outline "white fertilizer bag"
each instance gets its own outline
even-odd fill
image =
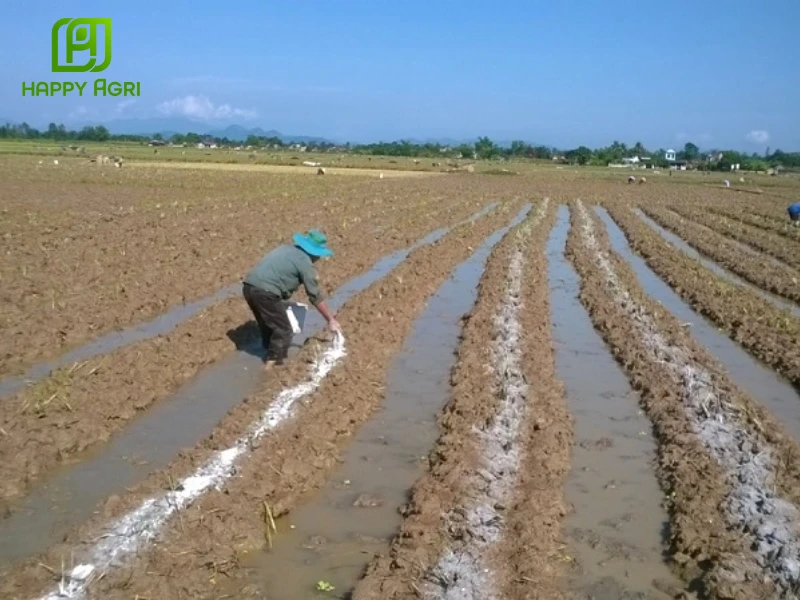
[[[287,305],[286,311],[294,333],[296,335],[302,332],[302,330],[307,312],[307,305],[302,303],[292,302]]]

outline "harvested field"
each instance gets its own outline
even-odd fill
[[[492,234],[464,261],[458,265],[436,291],[415,319],[411,330],[389,366],[380,410],[354,435],[338,466],[330,475],[324,488],[296,508],[288,518],[292,528],[281,531],[280,542],[266,552],[255,552],[244,561],[246,567],[254,570],[254,585],[268,597],[276,600],[303,597],[308,594],[308,581],[323,577],[340,589],[351,589],[369,562],[371,554],[362,550],[365,543],[373,553],[385,551],[400,522],[399,507],[406,503],[408,491],[428,465],[427,455],[438,434],[435,416],[449,398],[449,373],[454,366],[463,317],[474,305],[478,285],[488,256],[508,229],[504,227]],[[278,570],[288,575],[277,581],[272,575]]]
[[[740,221],[745,224],[759,228],[771,233],[775,233],[793,241],[800,241],[800,231],[789,222],[786,215],[786,207],[783,203],[771,212],[765,207],[748,204],[738,203],[713,209],[719,214]]]
[[[258,164],[241,164],[209,162],[205,163],[167,162],[155,162],[144,161],[127,163],[131,166],[136,167],[166,169],[217,170],[247,172],[281,173],[288,174],[317,175],[318,167]],[[377,177],[379,173],[375,168],[368,169],[362,168],[334,168],[326,167],[326,175],[362,176]],[[406,177],[435,176],[440,174],[435,172],[392,169],[379,172],[385,177],[389,178]]]
[[[260,508],[263,499],[268,498],[274,515],[283,514],[301,493],[319,485],[327,469],[334,465],[336,442],[347,437],[354,427],[366,418],[380,400],[382,375],[388,360],[401,342],[420,303],[475,244],[513,217],[513,205],[507,205],[505,209],[454,230],[434,246],[417,250],[386,281],[376,282],[340,312],[340,321],[348,334],[348,358],[341,372],[334,372],[333,379],[316,394],[311,410],[320,416],[303,415],[296,431],[292,423],[257,447],[241,472],[243,478],[230,481],[224,494],[212,492],[176,522],[167,537],[176,536],[175,547],[194,545],[198,552],[185,555],[185,568],[197,564],[197,556],[205,556],[203,563],[226,565],[244,549],[256,547],[264,542]],[[180,481],[215,450],[224,448],[236,438],[279,390],[291,381],[303,381],[306,360],[314,356],[314,347],[303,349],[294,365],[278,381],[268,382],[263,392],[239,405],[195,452],[186,453],[167,472],[155,474],[143,484],[139,493],[126,494],[126,501],[112,500],[101,511],[104,521],[122,516],[142,499],[163,489],[164,481]],[[139,573],[149,573],[141,581],[142,590],[164,589],[157,596],[170,597],[168,573],[179,566],[171,563],[164,572],[154,568],[174,552],[163,553],[160,546],[151,555],[143,554],[133,567]],[[127,580],[131,573],[126,570],[117,577],[110,574],[102,580],[109,598],[115,590],[126,596],[131,593]],[[240,484],[250,489],[254,479],[248,474],[251,467],[259,488],[242,495],[230,491]],[[195,585],[200,589],[208,583],[208,568],[200,565]],[[254,522],[242,518],[247,511],[240,510],[255,501]],[[85,539],[87,525],[71,536],[73,548],[76,540]],[[58,549],[43,561],[57,565]],[[42,569],[34,564],[29,572],[40,578]],[[192,578],[189,572],[180,585],[185,590]],[[412,278],[420,284],[410,287],[404,282]],[[416,294],[417,300],[407,299],[401,294]],[[385,307],[381,297],[393,298]],[[223,508],[230,500],[235,504],[229,509]],[[210,509],[214,518],[204,517]]]
[[[798,597],[800,593],[800,336],[798,266],[782,199],[705,184],[700,177],[648,175],[648,186],[626,186],[624,177],[575,169],[524,172],[512,178],[480,173],[379,177],[346,169],[347,177],[302,177],[295,167],[140,162],[132,169],[102,169],[69,159],[41,166],[31,157],[1,157],[6,194],[0,240],[7,259],[0,268],[0,596],[13,599],[294,598],[665,600]],[[286,367],[268,374],[260,368],[262,350],[237,282],[264,252],[310,226],[323,228],[337,254],[318,268],[345,335],[331,337],[312,313]]]
[[[625,234],[605,210],[595,206],[595,211],[607,229],[609,240],[615,253],[625,259],[631,266],[645,292],[681,322],[682,327],[690,331],[694,339],[709,351],[721,364],[737,385],[754,397],[759,398],[779,420],[783,422],[794,438],[800,440],[800,415],[795,408],[800,398],[794,386],[768,366],[756,358],[733,339],[713,321],[700,313],[682,298],[679,291],[672,288],[652,270],[645,260],[635,252]]]

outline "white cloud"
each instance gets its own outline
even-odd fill
[[[115,110],[115,113],[119,114],[123,113],[126,109],[136,103],[136,99],[127,99],[118,103],[114,110]]]
[[[90,113],[89,109],[84,105],[79,106],[68,114],[68,119],[74,119],[88,116]]]
[[[748,141],[754,144],[761,145],[765,145],[769,141],[770,137],[768,132],[764,130],[753,130],[745,136]]]
[[[205,120],[239,118],[250,119],[257,117],[257,111],[249,109],[234,108],[228,104],[216,105],[207,97],[203,95],[190,95],[164,102],[158,105],[157,109],[164,115],[181,115],[186,117]]]

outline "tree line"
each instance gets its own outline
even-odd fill
[[[365,155],[422,158],[513,159],[557,160],[566,164],[604,166],[621,162],[627,158],[647,158],[654,167],[669,167],[664,148],[649,150],[640,141],[631,146],[615,140],[610,146],[592,149],[586,146],[565,150],[542,145],[532,145],[520,140],[513,141],[508,147],[500,146],[484,135],[473,143],[450,146],[434,143],[415,143],[407,140],[338,146],[324,142],[307,144],[307,150],[323,151],[333,147],[341,151]],[[196,133],[176,134],[166,140],[159,134],[151,136],[124,134],[113,134],[104,126],[87,126],[79,130],[69,130],[62,124],[50,123],[46,130],[40,131],[26,123],[0,125],[0,139],[16,139],[66,141],[131,142],[147,143],[153,140],[168,141],[175,144],[193,145],[203,141],[212,141],[220,146],[244,146],[281,149],[293,145],[275,137],[249,136],[243,143]],[[748,154],[733,150],[713,150],[702,152],[696,144],[688,141],[676,155],[676,159],[689,162],[701,169],[729,171],[732,165],[739,165],[739,169],[756,171],[778,166],[795,169],[800,168],[800,152],[767,151],[762,155],[755,153]]]
[[[703,152],[693,142],[687,142],[681,150],[676,152],[676,160],[693,164],[697,168],[703,170],[711,170],[730,171],[732,166],[738,165],[740,170],[759,171],[780,166],[795,169],[800,168],[800,152],[787,153],[780,150],[771,153],[769,147],[764,154],[752,153],[748,154],[740,151],[715,149]],[[667,168],[671,163],[666,157],[667,149],[661,148],[651,151],[646,148],[639,142],[630,147],[618,141],[614,141],[610,146],[594,149],[583,146],[564,152],[565,159],[571,164],[603,166],[622,163],[623,159],[635,157],[646,158],[648,163],[656,167]]]

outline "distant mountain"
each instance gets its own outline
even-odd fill
[[[456,147],[464,144],[471,145],[478,141],[478,137],[472,138],[457,139],[449,138],[435,138],[421,139],[411,138],[406,141],[415,144],[438,144],[443,146]],[[512,142],[509,140],[492,140],[496,145],[503,148],[509,148]],[[526,140],[522,140],[524,141],[532,146],[536,146],[540,144],[535,144]]]
[[[269,137],[277,137],[285,143],[335,143],[322,137],[316,136],[288,135],[275,130],[265,130],[259,127],[249,128],[239,125],[224,125],[179,118],[151,118],[149,119],[121,119],[100,123],[82,123],[81,126],[89,124],[94,125],[104,125],[112,134],[124,134],[153,136],[158,133],[167,139],[176,133],[182,134],[193,133],[220,138],[226,137],[233,141],[243,141],[250,135]]]
[[[282,133],[274,129],[266,130],[260,127],[249,128],[238,124],[211,123],[192,119],[178,117],[174,118],[120,119],[103,122],[99,121],[77,121],[66,124],[69,129],[79,129],[88,125],[96,126],[103,125],[113,134],[126,134],[148,136],[159,134],[168,139],[175,134],[196,133],[203,136],[226,138],[233,141],[244,141],[251,135],[262,137],[277,137],[285,143],[326,143],[343,144],[347,140],[332,140],[319,136],[291,135]],[[405,138],[374,140],[370,142],[365,140],[360,143],[370,143],[398,141],[404,139],[413,144],[438,144],[444,146],[454,147],[464,144],[474,144],[479,137],[458,139],[443,137],[425,139]],[[22,122],[17,119],[0,119],[0,125],[7,123],[18,124]],[[493,140],[497,146],[509,148],[512,142]],[[43,131],[47,129],[47,124],[28,123]]]
[[[223,129],[213,129],[208,133],[214,137],[222,138],[226,137],[231,140],[244,141],[248,136],[252,135],[260,137],[276,137],[280,139],[284,142],[297,143],[335,143],[322,137],[316,136],[288,135],[282,133],[276,130],[270,130],[266,131],[261,128],[257,127],[249,129],[239,125],[231,125]]]
[[[472,144],[479,138],[471,139],[436,138],[428,138],[424,139],[414,138],[399,138],[404,139],[410,143],[418,145],[429,144],[437,144],[443,146],[448,146],[452,147],[464,144]]]

